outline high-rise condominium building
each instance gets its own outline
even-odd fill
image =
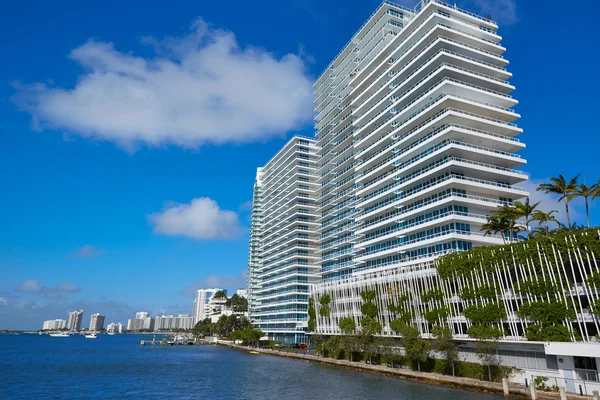
[[[205,319],[209,316],[209,312],[208,305],[210,301],[214,294],[224,289],[212,288],[214,289],[201,289],[197,290],[196,297],[193,304],[193,311],[192,316],[195,324],[196,323]]]
[[[148,313],[137,313],[136,318],[128,320],[127,326],[127,330],[132,331],[150,331],[154,329],[154,319],[148,316],[147,317]],[[143,316],[146,315],[146,318],[137,318],[137,316]]]
[[[511,77],[495,22],[434,0],[421,2],[414,10],[387,2],[381,5],[336,57],[314,85],[317,136],[320,140],[320,175],[325,174],[320,190],[321,241],[323,282],[314,287],[315,298],[326,293],[345,305],[330,317],[317,317],[317,332],[337,334],[339,317],[360,315],[360,288],[370,287],[382,276],[393,275],[398,282],[408,274],[435,275],[432,262],[437,256],[478,246],[503,243],[501,236],[485,235],[480,230],[493,209],[528,195],[515,185],[527,179],[526,175],[517,169],[526,162],[516,152],[525,146],[515,137],[523,131],[513,123],[520,117],[512,108],[518,103],[510,94],[515,88],[507,81]]]
[[[328,317],[316,316],[316,333],[339,333],[338,322],[342,316],[360,316],[360,292],[385,278],[387,283],[402,282],[409,276],[431,277],[436,274],[432,261],[441,255],[483,245],[502,244],[504,240],[500,235],[484,235],[481,228],[493,210],[529,195],[517,185],[528,178],[518,168],[527,162],[516,153],[525,147],[516,137],[523,131],[514,124],[520,115],[512,109],[518,102],[509,94],[515,89],[508,81],[511,77],[496,23],[436,0],[422,0],[413,10],[385,1],[371,16],[334,59],[314,84],[316,132],[315,155],[317,189],[318,259],[314,260],[314,271],[320,271],[321,279],[311,288],[316,302],[325,294],[330,294],[335,308]],[[259,170],[254,196],[260,200],[260,266],[249,268],[250,279],[259,270],[261,295],[281,283],[261,277],[290,247],[281,243],[276,227],[283,223],[277,207],[275,211],[268,205],[288,201],[289,196],[266,182],[267,167]],[[257,296],[258,305],[252,307],[251,317],[264,331],[268,331],[266,308],[281,300]],[[283,159],[288,143],[269,164],[278,163],[277,172],[293,168],[294,160]],[[272,315],[274,326],[281,327],[281,315]],[[289,257],[277,262],[287,264]],[[298,310],[300,304],[288,305]]]
[[[137,312],[136,315],[135,319],[144,319],[149,317],[149,313],[147,312]]]
[[[42,330],[61,330],[66,328],[67,321],[63,319],[57,319],[53,320],[50,320],[44,321]]]
[[[193,317],[187,314],[180,314],[176,317],[171,315],[162,315],[164,316],[154,318],[154,331],[168,331],[176,329],[184,329],[186,330],[194,328],[194,322]]]
[[[73,332],[77,332],[81,331],[82,320],[83,316],[83,310],[77,310],[68,313],[68,317],[66,327],[69,331]]]
[[[254,191],[249,268],[250,320],[270,338],[283,342],[303,341],[308,319],[307,314],[309,286],[317,280],[319,267],[317,263],[316,244],[318,237],[317,229],[319,225],[315,216],[317,183],[316,168],[318,145],[314,139],[295,136],[262,168],[258,170]]]
[[[98,313],[96,313],[91,315],[90,320],[89,330],[95,332],[101,332],[104,328],[105,316]]]
[[[248,301],[249,311],[251,311],[261,304],[258,303],[256,291],[260,290],[259,270],[262,261],[261,256],[262,217],[261,213],[262,203],[262,194],[260,177],[263,169],[258,167],[254,184],[252,206],[252,210],[250,228],[249,253],[248,264],[247,283],[248,291],[247,295]],[[253,316],[251,312],[249,316],[252,322]]]
[[[108,324],[106,330],[109,333],[123,333],[124,328],[123,324],[119,322],[117,323],[113,323],[115,322]]]

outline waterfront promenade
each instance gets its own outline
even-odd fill
[[[223,341],[218,341],[219,345],[225,346],[245,351],[254,351],[263,354],[321,363],[393,376],[406,379],[449,386],[465,389],[495,393],[503,394],[505,391],[502,383],[485,381],[469,378],[444,375],[435,373],[414,371],[406,368],[394,368],[383,365],[374,365],[363,362],[353,362],[346,360],[340,360],[308,354],[300,351],[295,352],[249,347],[238,345]],[[520,385],[512,384],[507,384],[510,397],[516,396],[526,398],[532,398],[531,388]],[[549,392],[535,391],[535,399],[561,399],[560,393],[555,392]],[[569,400],[577,400],[592,399],[592,396],[582,396],[571,394],[565,394],[565,398]]]

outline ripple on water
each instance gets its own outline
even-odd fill
[[[478,393],[408,381],[381,375],[264,355],[253,355],[243,352],[212,346],[142,347],[138,344],[144,337],[138,335],[102,336],[95,340],[87,340],[81,336],[60,339],[47,336],[29,335],[12,336],[0,335],[0,370],[3,377],[0,381],[0,399],[27,399],[50,396],[59,399],[104,399],[109,398],[154,399],[189,399],[206,398],[259,400],[280,399],[325,399],[329,400],[378,399],[410,400],[415,399],[456,400],[485,400],[500,399],[500,396]]]

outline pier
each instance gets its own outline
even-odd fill
[[[174,334],[170,335],[166,334],[164,335],[158,335],[163,337],[157,339],[157,335],[154,335],[152,340],[141,340],[140,345],[143,346],[158,346],[156,345],[165,346],[177,346],[184,345],[182,346],[194,345],[198,344],[197,340],[193,335],[185,334]]]

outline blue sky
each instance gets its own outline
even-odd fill
[[[0,67],[0,189],[0,328],[38,329],[44,319],[64,318],[68,309],[83,308],[87,314],[105,312],[108,321],[124,321],[139,309],[159,313],[190,313],[193,289],[205,286],[223,286],[231,289],[244,285],[251,197],[256,167],[263,165],[294,132],[311,136],[311,83],[380,3],[374,0],[355,2],[303,0],[288,2],[171,2],[107,1],[85,7],[74,1],[53,2],[27,1],[9,3],[0,17],[0,45],[4,57]],[[582,174],[589,185],[600,178],[595,161],[600,142],[595,121],[598,105],[597,55],[589,50],[599,48],[590,28],[596,26],[599,4],[588,2],[585,7],[567,7],[553,0],[543,3],[508,0],[463,0],[458,5],[499,20],[515,87],[527,149],[523,152],[531,178],[530,188],[550,176]],[[583,223],[585,215],[579,202],[574,203],[575,220]],[[546,208],[563,208],[536,192]],[[592,223],[600,224],[600,208],[592,205]]]

